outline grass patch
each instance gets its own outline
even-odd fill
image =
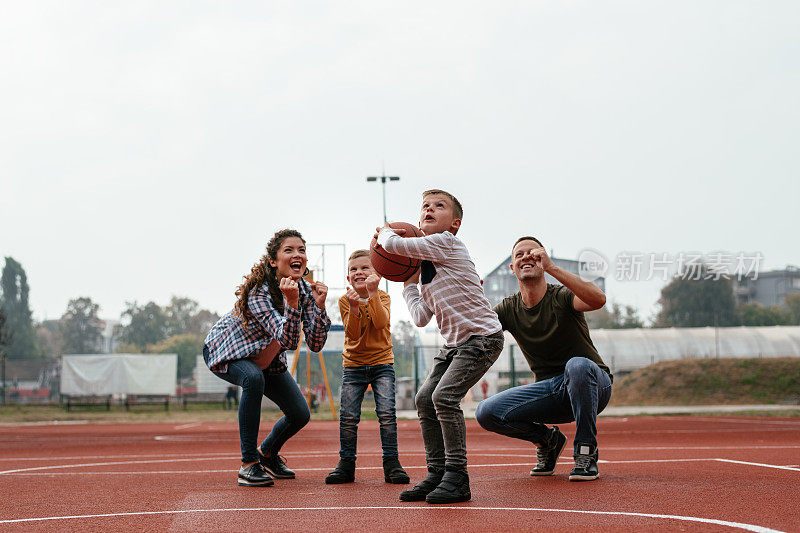
[[[751,359],[685,359],[660,362],[626,375],[614,383],[611,405],[619,406],[660,405],[725,405],[748,404],[800,404],[800,358],[755,358]]]

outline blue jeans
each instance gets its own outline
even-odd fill
[[[481,402],[476,411],[476,418],[483,429],[538,444],[543,443],[549,431],[545,424],[576,422],[576,432],[573,449],[577,450],[579,443],[597,446],[596,415],[605,408],[610,400],[612,387],[610,377],[593,362],[585,357],[573,357],[567,362],[564,374],[531,384],[515,387],[497,394]]]
[[[397,430],[395,404],[395,375],[392,363],[357,367],[344,367],[340,406],[340,457],[344,459],[355,459],[357,447],[357,426],[360,420],[361,406],[367,386],[371,385],[374,394],[377,417],[379,421],[383,458],[398,457]]]
[[[244,359],[228,363],[227,373],[213,372],[219,377],[228,382],[242,387],[238,413],[242,459],[243,463],[259,461],[257,445],[261,411],[261,397],[265,396],[277,404],[284,414],[274,425],[271,431],[261,445],[261,451],[266,455],[277,454],[285,442],[307,424],[310,419],[310,412],[306,401],[292,375],[287,371],[280,374],[269,374],[262,370],[252,360]]]

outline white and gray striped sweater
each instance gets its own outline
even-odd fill
[[[489,335],[502,330],[498,317],[485,296],[481,282],[467,249],[461,240],[448,231],[421,237],[402,238],[390,229],[385,227],[378,235],[378,244],[391,253],[429,261],[435,266],[436,274],[430,282],[405,286],[403,294],[415,324],[420,327],[424,326],[435,316],[442,335],[448,347],[458,346],[474,335]]]

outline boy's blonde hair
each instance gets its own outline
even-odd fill
[[[423,200],[430,195],[437,194],[442,195],[446,197],[451,200],[453,209],[453,214],[456,219],[463,219],[463,209],[461,204],[457,198],[451,194],[443,190],[437,189],[432,189],[426,191],[422,193]]]
[[[369,251],[364,249],[360,249],[351,253],[351,254],[348,259],[348,262],[361,257],[369,257]]]

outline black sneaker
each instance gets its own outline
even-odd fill
[[[466,469],[454,471],[447,470],[438,486],[426,496],[425,501],[431,504],[442,504],[464,502],[471,500],[471,494],[469,486],[469,478]]]
[[[428,473],[425,479],[411,489],[401,492],[399,499],[404,502],[421,501],[425,501],[427,495],[435,489],[442,480],[444,472],[442,471],[431,469],[429,466]]]
[[[402,467],[397,457],[388,457],[383,460],[383,466],[385,482],[395,484],[407,484],[410,482],[410,478],[406,472]]]
[[[341,458],[334,470],[329,473],[325,479],[325,484],[337,484],[350,483],[354,482],[355,460],[353,459],[347,459]]]
[[[558,459],[566,445],[567,439],[557,426],[554,426],[548,441],[537,446],[537,464],[530,472],[530,476],[546,476],[553,475]]]
[[[598,457],[598,451],[596,446],[592,446],[588,444],[577,444],[577,450],[574,454],[575,465],[569,476],[569,481],[577,481],[594,480],[599,477],[599,470],[597,465]]]
[[[273,477],[277,479],[295,479],[295,472],[286,467],[284,459],[278,455],[264,456],[259,448],[259,455],[260,463],[264,469]]]
[[[238,472],[238,484],[241,486],[256,486],[260,487],[273,485],[274,481],[264,470],[260,463],[255,463],[245,468],[243,466]]]

